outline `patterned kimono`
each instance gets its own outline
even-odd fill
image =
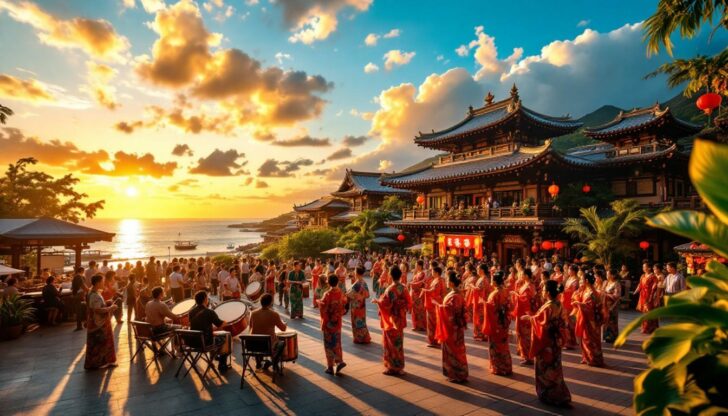
[[[91,291],[87,298],[88,307],[87,310],[87,335],[86,354],[84,368],[88,370],[93,369],[97,369],[103,366],[115,363],[116,361],[114,337],[111,325],[110,314],[95,312],[96,309],[102,308],[106,307],[105,301],[97,291]]]
[[[567,278],[564,284],[564,290],[562,294],[562,303],[567,315],[568,336],[565,341],[565,349],[572,349],[576,348],[575,322],[576,323],[575,317],[572,313],[572,298],[574,294],[578,289],[578,279],[574,278]]]
[[[605,342],[613,343],[618,335],[619,331],[618,322],[619,312],[619,306],[621,294],[621,287],[620,282],[615,280],[614,282],[607,282],[604,289],[604,295],[605,311],[607,314],[607,318],[602,330],[602,335]]]
[[[418,331],[422,331],[426,330],[426,311],[423,297],[421,296],[423,287],[426,282],[424,270],[420,272],[415,272],[411,283],[410,284],[410,295],[413,303],[412,306],[412,325],[414,330]]]
[[[563,406],[571,402],[571,395],[564,381],[561,356],[563,338],[567,333],[567,321],[565,310],[558,301],[548,300],[531,319],[533,333],[532,337],[531,354],[535,359],[535,381],[538,398],[543,402],[552,405]]]
[[[321,321],[321,329],[323,336],[324,346],[327,363],[327,367],[331,368],[335,365],[343,362],[343,354],[341,344],[342,319],[344,312],[344,307],[346,300],[345,296],[338,287],[333,287],[327,291],[319,302]]]
[[[366,316],[366,301],[370,296],[369,290],[365,281],[361,280],[354,283],[347,293],[350,300],[351,323],[353,334],[353,342],[359,344],[367,344],[371,342],[371,338],[367,327]]]
[[[533,283],[527,282],[520,285],[516,292],[516,305],[514,315],[516,322],[515,326],[517,338],[517,350],[519,355],[523,360],[530,361],[533,357],[530,356],[531,341],[531,324],[530,320],[522,320],[519,318],[525,315],[531,316],[537,311],[536,302],[536,291]]]
[[[468,368],[464,334],[467,324],[465,317],[466,313],[466,308],[464,299],[459,291],[455,290],[448,293],[445,297],[442,305],[436,307],[437,319],[437,326],[436,337],[442,346],[442,356],[443,374],[447,377],[449,381],[460,382],[466,381],[468,377]]]
[[[433,274],[427,282],[426,287],[422,292],[426,314],[426,328],[428,341],[429,345],[440,345],[436,338],[436,309],[433,300],[436,302],[441,303],[445,295],[445,285],[444,281],[441,277],[437,277]]]
[[[485,305],[485,314],[483,328],[483,333],[489,338],[489,357],[491,373],[498,375],[508,375],[512,374],[512,363],[509,346],[509,333],[511,306],[510,295],[508,290],[503,287],[499,287],[491,292]]]
[[[604,366],[604,361],[601,347],[600,330],[602,322],[603,306],[597,293],[593,289],[587,288],[573,300],[581,302],[575,305],[576,313],[576,320],[575,333],[577,337],[581,337],[581,342],[582,362],[592,366]]]
[[[318,308],[318,301],[322,298],[326,284],[323,280],[325,278],[325,274],[321,265],[316,265],[311,272],[312,278],[313,300],[313,307]]]
[[[488,276],[480,277],[475,284],[475,289],[473,290],[472,309],[473,335],[476,340],[484,340],[484,335],[482,331],[485,313],[485,309],[484,306],[490,290],[490,285],[488,281]]]
[[[464,293],[464,300],[466,307],[466,321],[471,324],[473,321],[472,313],[473,309],[473,290],[470,286],[475,284],[475,276],[473,276],[468,272],[463,273],[462,286],[465,288]]]
[[[386,270],[383,270],[379,277],[378,282],[379,286],[378,288],[377,297],[380,297],[392,282],[391,278],[389,275],[389,271],[385,269]]]
[[[404,337],[403,332],[406,326],[407,312],[411,307],[411,299],[405,287],[399,283],[392,283],[384,292],[378,301],[383,342],[383,356],[384,364],[388,371],[397,372],[401,373],[405,365],[403,342]]]
[[[338,283],[337,285],[342,292],[346,294],[346,285],[347,271],[345,267],[340,267],[335,270],[335,274],[337,275],[338,279]]]
[[[374,264],[370,273],[372,280],[373,290],[377,297],[377,299],[380,295],[380,289],[379,278],[382,272],[382,268],[381,263],[378,261],[374,263]]]
[[[657,277],[652,273],[647,274],[643,274],[638,285],[637,289],[639,292],[639,300],[637,306],[637,310],[644,313],[648,312],[656,308],[659,304],[659,297],[657,296],[658,286],[658,282]],[[645,334],[651,334],[659,325],[658,320],[644,320],[641,325],[641,331]]]
[[[295,270],[288,273],[288,280],[290,284],[289,294],[290,300],[290,318],[293,319],[298,317],[303,318],[303,292],[301,284],[293,284],[293,282],[298,282],[302,283],[305,282],[305,274],[302,270],[297,272]]]

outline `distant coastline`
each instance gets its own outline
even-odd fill
[[[295,212],[288,212],[277,217],[256,222],[245,222],[230,224],[226,227],[231,228],[238,229],[242,232],[269,232],[278,230],[282,228],[286,227],[287,223],[295,219]]]

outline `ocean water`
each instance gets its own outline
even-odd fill
[[[89,227],[116,234],[112,242],[97,242],[90,245],[90,249],[105,251],[112,253],[112,263],[116,260],[143,260],[153,256],[161,260],[176,257],[193,257],[204,256],[208,254],[228,251],[226,247],[230,242],[236,246],[260,242],[262,233],[256,232],[242,232],[238,229],[226,227],[231,224],[257,222],[262,219],[92,219],[81,224]],[[190,240],[197,241],[199,246],[194,250],[175,251],[174,240]]]

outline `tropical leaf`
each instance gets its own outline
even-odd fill
[[[706,339],[712,338],[715,333],[715,328],[689,323],[678,323],[662,327],[657,329],[649,339],[644,343],[644,350],[650,358],[652,367],[660,369],[679,362],[691,351],[694,342],[698,343],[702,342]]]
[[[725,171],[726,161],[728,161],[728,145],[719,144],[705,140],[696,140],[691,154],[689,169],[691,181],[703,200],[713,213],[724,224],[728,224],[728,176]]]
[[[651,368],[642,373],[635,378],[634,385],[634,405],[638,415],[645,416],[659,416],[663,415],[663,409],[672,404],[679,404],[681,401],[680,393],[671,376],[669,368],[661,369]],[[659,391],[661,395],[653,395],[654,391]]]
[[[728,257],[728,227],[715,216],[701,212],[682,210],[671,211],[673,212],[662,213],[648,219],[648,224],[654,227],[663,229],[707,245],[720,255],[724,257]]]

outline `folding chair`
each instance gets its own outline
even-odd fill
[[[211,369],[219,379],[220,375],[214,365],[214,358],[222,347],[218,345],[207,345],[202,331],[194,330],[175,329],[175,333],[178,345],[183,355],[183,359],[175,375],[176,378],[187,361],[190,365],[183,377],[187,376],[192,368],[196,372],[201,379],[204,379],[210,369]],[[207,364],[205,371],[201,374],[196,364],[200,359]]]
[[[271,336],[259,334],[247,334],[239,336],[242,346],[242,351],[243,365],[240,387],[242,390],[244,386],[244,381],[246,373],[246,369],[249,369],[257,379],[257,375],[249,362],[250,358],[259,358],[261,359],[270,357],[272,361],[272,341]],[[276,370],[274,369],[272,377],[272,381],[275,382]]]
[[[154,361],[159,368],[159,358],[166,354],[172,356],[167,349],[170,342],[172,341],[174,333],[172,330],[158,334],[154,334],[151,323],[139,321],[131,321],[134,334],[138,346],[136,351],[129,362],[133,362],[134,358],[141,352],[144,357],[143,350],[148,347],[153,353],[153,360],[149,361],[145,367],[146,370]]]

